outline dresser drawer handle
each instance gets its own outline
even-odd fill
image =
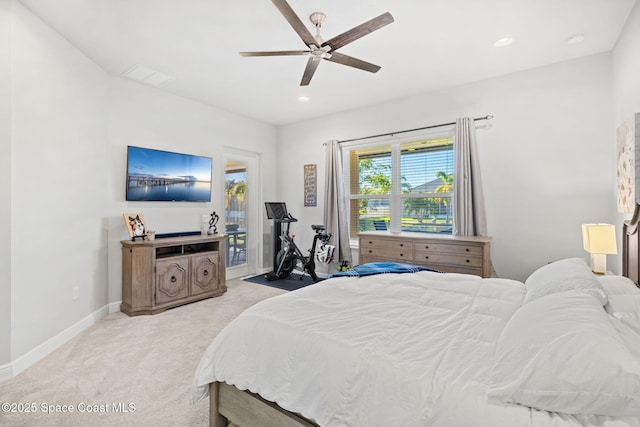
[[[429,259],[429,256],[425,256],[425,259]]]
[[[470,263],[470,260],[468,259],[465,261],[468,263]]]
[[[369,250],[368,253],[372,253],[372,250]]]
[[[404,256],[401,252],[400,255],[400,257],[403,257]]]
[[[369,241],[369,244],[372,244],[372,241]]]
[[[173,284],[174,283],[177,281],[177,278],[174,276],[171,276],[170,280]]]
[[[429,246],[427,245],[426,244],[425,249],[429,249]]]
[[[400,247],[403,247],[403,244],[401,242]]]
[[[203,273],[204,276],[208,276],[209,273],[208,270],[205,269]]]
[[[466,248],[466,252],[469,252],[471,250],[468,248]]]

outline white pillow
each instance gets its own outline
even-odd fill
[[[498,342],[488,393],[489,401],[519,404],[547,411],[574,414],[592,414],[614,416],[640,416],[640,355],[633,353],[620,337],[597,298],[578,290],[552,294],[535,300],[517,310],[507,324]]]
[[[640,320],[640,290],[631,279],[621,276],[610,275],[598,277],[598,279],[608,296],[608,301],[605,308],[608,313],[618,319],[627,318]]]
[[[553,293],[562,292],[569,290],[580,289],[598,298],[603,306],[607,303],[607,296],[601,284],[582,258],[571,258],[554,262],[541,267],[532,273],[525,282],[526,290],[524,305],[536,299]]]
[[[609,295],[627,295],[640,294],[640,290],[631,279],[623,276],[613,275],[604,275],[600,276],[595,276],[600,283],[605,291]]]

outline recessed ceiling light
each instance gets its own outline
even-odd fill
[[[567,39],[567,43],[570,45],[572,45],[580,43],[584,40],[585,37],[584,34],[575,34]]]
[[[307,102],[311,99],[309,97],[305,96],[301,96],[297,99],[301,102]]]
[[[514,39],[510,37],[503,37],[494,42],[494,46],[499,47],[507,46],[508,45],[512,43]]]

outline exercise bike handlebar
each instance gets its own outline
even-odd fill
[[[283,223],[288,223],[295,222],[299,221],[296,218],[292,217],[290,213],[288,213],[285,217],[278,219],[274,220]]]

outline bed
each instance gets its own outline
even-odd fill
[[[229,324],[208,347],[194,375],[192,398],[194,403],[210,397],[210,426],[222,427],[230,421],[242,427],[259,426],[489,426],[493,427],[540,426],[640,426],[640,290],[631,279],[621,276],[594,276],[581,258],[556,261],[535,271],[524,283],[512,280],[425,271],[335,278],[258,303]],[[624,272],[638,272],[637,214],[623,231]]]

